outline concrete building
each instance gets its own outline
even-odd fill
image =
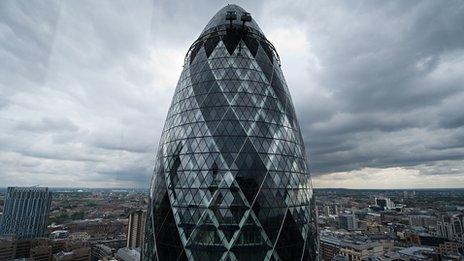
[[[451,239],[449,240],[454,240],[458,238],[463,235],[464,235],[464,219],[462,215],[456,215],[452,216],[443,216],[440,221],[437,222],[437,235],[441,237]]]
[[[330,206],[323,206],[323,213],[325,216],[329,216],[331,214],[331,210]]]
[[[5,199],[3,216],[0,221],[0,235],[13,235],[19,238],[33,238],[45,236],[47,232],[48,218],[52,196],[48,189],[43,187],[8,187]]]
[[[123,260],[124,261],[139,261],[140,259],[140,250],[139,248],[133,249],[127,248],[120,248],[117,252],[117,257]]]
[[[50,255],[52,248],[50,245],[50,240],[47,238],[39,238],[31,239],[17,238],[13,236],[4,236],[0,238],[0,260],[8,260],[30,258],[30,257],[36,260],[50,260]],[[48,258],[45,257],[48,256]]]
[[[426,227],[432,225],[433,225],[436,223],[436,219],[433,217],[429,215],[410,215],[408,216],[409,220],[409,225],[412,226],[419,226]]]
[[[16,239],[15,241],[16,247],[15,258],[25,258],[29,257],[31,248],[36,245],[36,241],[33,239]]]
[[[412,261],[427,260],[432,260],[431,256],[434,252],[434,248],[424,247],[408,247],[410,248],[406,248],[399,251],[400,257],[404,260]]]
[[[145,227],[146,219],[147,212],[143,210],[139,210],[133,212],[129,214],[128,230],[127,237],[127,243],[126,247],[131,248],[139,248],[143,245]]]
[[[347,259],[351,261],[360,260],[365,260],[369,258],[373,258],[382,255],[384,250],[382,243],[377,241],[373,242],[360,242],[344,243],[340,249],[340,254],[349,258]]]
[[[322,260],[332,260],[340,251],[341,241],[335,238],[325,237],[321,237],[320,240],[320,251]]]
[[[389,198],[383,197],[376,197],[375,200],[375,205],[382,208],[386,210],[393,209],[395,206],[394,202]]]
[[[358,228],[358,221],[355,215],[355,214],[344,213],[339,215],[339,226],[341,229],[350,230],[357,230]]]
[[[368,260],[366,259],[377,257],[383,254],[384,248],[382,243],[378,241],[359,241],[347,239],[342,239],[331,237],[321,236],[320,241],[320,248],[322,260],[331,260],[337,256],[342,256],[349,260]]]
[[[0,260],[13,260],[15,257],[16,249],[16,245],[13,238],[3,237],[5,238],[0,238]]]
[[[438,246],[437,251],[439,254],[443,255],[451,253],[458,253],[460,249],[461,249],[464,247],[461,243],[457,242],[444,242]]]

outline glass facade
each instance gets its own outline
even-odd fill
[[[52,199],[52,195],[48,188],[42,187],[8,187],[5,199],[3,216],[0,216],[0,236],[14,236],[21,239],[27,238],[45,237],[48,233],[47,228],[50,208]]]
[[[235,5],[228,5],[219,11],[211,20],[187,53],[184,66],[167,117],[159,146],[151,188],[145,238],[142,253],[142,260],[316,260],[318,244],[313,192],[305,154],[305,150],[291,98],[280,67],[280,60],[273,46],[265,37],[254,21],[243,25],[240,19],[243,9]],[[230,23],[225,18],[228,11],[237,13],[237,20]]]

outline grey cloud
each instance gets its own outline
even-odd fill
[[[151,177],[152,172],[152,168],[137,166],[139,167],[127,168],[119,170],[113,170],[104,172],[100,172],[101,176],[101,178],[105,179],[106,178],[116,178],[117,180],[124,181],[130,181],[138,183],[142,187],[147,184]],[[97,179],[100,177],[96,177]]]
[[[22,2],[12,1],[2,1],[0,4],[0,47],[0,62],[2,69],[2,73],[0,77],[0,81],[9,84],[22,80],[43,83],[47,73],[47,69],[56,29],[59,17],[59,4],[55,2],[44,3],[39,1]]]
[[[154,142],[149,142],[145,139],[138,139],[137,137],[129,136],[125,136],[115,137],[109,133],[108,136],[100,137],[94,137],[97,138],[93,143],[94,146],[100,148],[108,150],[117,150],[117,151],[121,150],[136,153],[143,153],[154,152],[153,146]]]
[[[314,53],[322,66],[321,72],[309,72],[317,81],[310,83],[288,82],[293,93],[310,84],[322,91],[328,91],[332,95],[315,102],[323,106],[309,106],[304,104],[309,97],[297,98],[295,102],[310,155],[313,172],[320,174],[336,171],[347,171],[369,167],[413,166],[428,163],[437,164],[441,161],[448,160],[462,161],[464,157],[464,147],[459,136],[453,135],[446,128],[461,128],[464,114],[459,105],[464,101],[464,78],[455,71],[463,71],[464,29],[464,4],[456,0],[445,4],[433,1],[412,1],[407,3],[399,1],[369,3],[360,1],[350,4],[317,1],[306,4],[296,3],[288,5],[278,4],[273,8],[282,10],[280,20],[292,20],[297,12],[298,23],[305,28]],[[298,10],[312,10],[304,13]]]
[[[100,161],[97,158],[89,156],[82,156],[70,153],[68,153],[61,151],[52,151],[36,150],[26,149],[22,151],[21,152],[22,155],[37,158],[56,160],[61,161],[59,160],[70,161],[91,162],[96,162]]]
[[[0,183],[7,183],[12,175],[21,175],[21,180],[42,184],[44,178],[51,184],[60,184],[66,176],[81,185],[103,184],[107,180],[111,185],[147,187],[152,171],[154,154],[178,75],[171,76],[176,72],[163,69],[174,64],[163,56],[171,52],[184,54],[211,17],[224,3],[207,0],[188,2],[162,1],[143,1],[137,4],[120,1],[53,2],[46,4],[33,1],[0,1],[0,135]],[[425,175],[463,175],[464,143],[464,77],[464,4],[460,1],[376,1],[310,1],[278,2],[238,1],[239,5],[250,11],[267,36],[277,28],[296,28],[306,37],[305,53],[292,54],[278,49],[309,154],[311,171],[317,176],[334,172],[373,168],[403,167],[416,169]]]
[[[67,131],[74,132],[79,130],[78,126],[77,126],[68,119],[64,118],[55,118],[45,117],[38,121],[22,121],[17,123],[15,127],[16,130],[20,131],[43,132]]]

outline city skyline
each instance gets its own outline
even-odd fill
[[[282,67],[292,96],[306,146],[315,187],[378,188],[419,188],[464,187],[464,116],[461,107],[464,96],[462,72],[464,68],[463,3],[455,1],[444,3],[434,1],[370,3],[321,2],[284,4],[274,1],[266,3],[236,1],[253,14],[283,60]],[[85,5],[69,2],[46,4],[2,1],[0,5],[0,69],[0,123],[3,127],[0,137],[0,184],[26,186],[35,184],[51,187],[148,187],[153,168],[153,159],[169,103],[181,71],[185,51],[214,12],[226,3],[203,1],[195,4],[163,1],[146,1],[137,6],[115,2],[89,2]]]

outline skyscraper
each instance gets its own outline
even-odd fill
[[[303,141],[290,95],[281,70],[279,55],[248,12],[235,5],[228,5],[220,10],[210,21],[187,52],[184,65],[165,124],[160,143],[152,181],[146,229],[146,235],[142,253],[142,260],[316,260],[318,245],[313,193]]]
[[[48,189],[43,187],[8,187],[4,205],[4,212],[0,222],[0,235],[13,235],[19,238],[29,238],[42,237],[46,235],[47,231],[48,220],[51,201],[52,196]]]
[[[129,248],[136,249],[134,248],[139,248],[142,246],[144,237],[143,232],[144,234],[146,219],[146,211],[140,210],[136,210],[138,211],[134,211],[129,214],[128,230],[127,237],[127,242],[126,247]]]

